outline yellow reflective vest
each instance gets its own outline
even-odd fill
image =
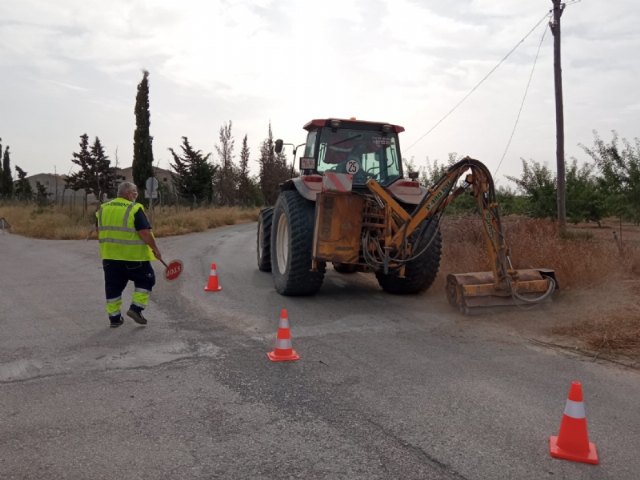
[[[96,214],[98,225],[98,234],[101,258],[114,260],[137,261],[146,261],[155,260],[152,250],[142,239],[135,229],[134,222],[135,214],[140,210],[144,210],[142,205],[119,197],[111,201],[101,205]]]

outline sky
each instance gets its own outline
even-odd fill
[[[553,39],[548,24],[552,0],[322,0],[180,0],[0,0],[0,136],[3,148],[9,145],[12,168],[17,165],[31,175],[39,173],[69,174],[77,168],[71,161],[83,134],[99,138],[113,164],[126,168],[132,163],[136,89],[144,70],[149,71],[151,128],[155,165],[169,169],[170,147],[179,152],[183,137],[216,162],[220,128],[231,121],[237,161],[245,134],[251,153],[250,170],[257,175],[259,150],[271,126],[274,137],[298,145],[307,139],[302,125],[315,118],[355,118],[403,125],[406,130],[400,137],[402,155],[417,167],[446,163],[450,153],[468,155],[487,164],[499,185],[515,187],[505,176],[522,176],[522,160],[538,162],[556,172],[556,140]],[[561,20],[562,62],[566,162],[575,157],[580,164],[590,161],[580,145],[593,146],[595,130],[604,141],[612,140],[612,131],[630,140],[640,136],[640,4],[637,0],[597,1],[568,1]]]

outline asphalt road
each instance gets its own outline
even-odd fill
[[[515,333],[479,318],[464,317],[449,307],[441,290],[414,297],[391,296],[380,291],[373,277],[361,274],[342,275],[329,271],[319,295],[303,298],[283,297],[274,292],[270,275],[256,270],[254,223],[158,240],[166,259],[182,258],[186,272],[172,284],[160,278],[147,311],[151,323],[141,328],[128,319],[122,327],[110,330],[104,309],[102,274],[95,241],[41,241],[0,233],[0,478],[5,479],[390,479],[638,479],[640,470],[640,372],[544,348]],[[597,445],[601,465],[595,466],[550,458],[547,437],[557,434],[572,379],[583,383],[590,440]],[[294,347],[302,357],[298,362],[271,363],[265,353],[273,349],[281,308],[288,310]],[[222,292],[204,292],[211,263],[215,261]],[[554,315],[554,303],[540,307],[540,315]]]

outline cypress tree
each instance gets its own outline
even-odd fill
[[[243,139],[240,154],[240,162],[238,174],[238,195],[241,206],[250,204],[251,199],[251,183],[249,175],[249,169],[248,167],[250,152],[248,145],[247,135],[245,135]]]
[[[2,184],[2,195],[7,198],[11,198],[13,194],[13,178],[11,172],[10,159],[9,146],[7,146],[4,152],[2,164],[2,176],[1,180]]]
[[[243,206],[254,206],[263,204],[264,200],[260,188],[258,177],[251,177],[249,170],[250,150],[248,146],[248,137],[245,135],[242,142],[242,147],[240,153],[240,159],[238,185],[238,191],[240,204]]]
[[[137,91],[135,108],[136,126],[134,134],[134,150],[132,168],[133,180],[141,193],[144,189],[146,180],[154,175],[153,168],[153,161],[152,143],[153,137],[150,136],[149,88],[148,78],[149,72],[145,70],[143,73],[143,78],[137,87]]]

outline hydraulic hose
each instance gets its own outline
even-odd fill
[[[518,294],[516,287],[515,289],[512,280],[508,279],[509,288],[513,297],[525,303],[535,304],[543,301],[551,295],[555,289],[556,283],[554,279],[549,276],[545,276],[549,281],[549,286],[545,292],[541,296],[533,298],[528,298]]]

